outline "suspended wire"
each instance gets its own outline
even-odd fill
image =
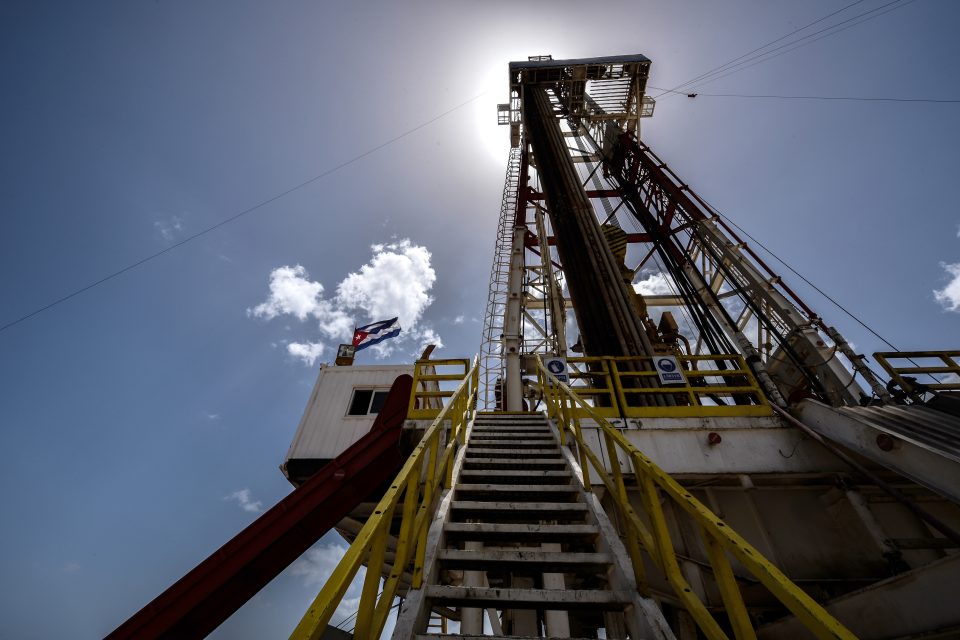
[[[722,97],[775,99],[792,100],[852,101],[875,102],[925,103],[942,103],[949,104],[960,103],[960,99],[901,98],[869,97],[834,96],[807,96],[751,94],[717,93],[701,93],[689,94],[685,92],[666,89],[665,91],[690,97]],[[661,88],[649,86],[657,91]]]
[[[808,45],[825,38],[834,35],[880,16],[913,3],[917,0],[907,0],[902,4],[891,7],[882,12],[862,19],[830,33],[827,33],[807,42],[801,42],[802,38],[795,41],[800,43],[780,52],[747,65],[732,70],[726,73],[712,77],[696,85],[699,87],[729,76],[757,65],[771,60],[785,54]],[[875,10],[875,11],[894,4],[901,0],[894,0],[894,1]],[[839,23],[823,31],[827,31],[844,23]],[[778,49],[774,49],[766,53],[772,53]],[[788,46],[794,43],[789,43],[783,46]],[[860,15],[865,15],[870,11]],[[745,63],[750,61],[743,61]]]
[[[794,30],[787,34],[769,42],[755,49],[735,58],[696,77],[670,89],[659,89],[654,87],[654,89],[665,92],[654,97],[658,98],[667,93],[672,92],[683,87],[691,84],[704,77],[716,72],[721,72],[733,64],[745,58],[812,26],[830,18],[854,6],[863,2],[865,0],[857,0],[840,9],[818,19]]]
[[[476,101],[488,92],[484,91],[424,122],[308,179],[238,212],[167,247],[146,256],[71,292],[18,318],[0,326],[0,333],[39,314],[151,261],[215,230],[225,226],[282,198],[367,157],[388,146],[414,133]]]
[[[864,328],[894,351],[900,351],[899,349],[835,299],[812,282],[747,231],[701,196],[700,197],[713,213],[725,220],[790,271],[796,276]]]
[[[699,197],[713,213],[727,221],[762,249],[814,290],[830,302],[895,352],[901,350],[832,297],[804,276],[770,249],[701,196]],[[878,378],[885,377],[872,368],[867,366],[871,373]],[[930,373],[925,374],[937,383],[941,382],[936,376]],[[913,358],[904,358],[915,366],[920,366]]]
[[[831,36],[895,10],[911,4],[917,0],[892,0],[892,1],[797,39],[793,40],[773,49],[752,56],[746,54],[740,58],[751,56],[730,66],[724,65],[714,70],[659,94],[654,98],[659,98],[668,93],[676,96],[676,89],[694,84],[701,86],[734,74],[775,58],[779,56],[827,37]]]

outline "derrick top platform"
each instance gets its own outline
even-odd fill
[[[513,61],[509,63],[509,70],[511,78],[511,88],[513,88],[514,80],[519,72],[525,70],[543,70],[582,67],[591,68],[598,78],[610,67],[617,65],[626,68],[629,72],[634,70],[633,64],[638,68],[648,69],[651,62],[649,58],[641,54],[621,55],[555,60],[550,56],[531,56],[527,61]]]
[[[644,94],[651,60],[642,54],[623,55],[555,60],[550,56],[532,56],[526,61],[509,62],[510,103],[498,105],[498,124],[510,125],[512,147],[519,144],[519,133],[522,117],[521,100],[524,86],[543,86],[552,88],[558,102],[557,116],[578,118],[588,123],[602,121],[616,121],[627,130],[635,131],[639,118],[653,116],[654,100]]]

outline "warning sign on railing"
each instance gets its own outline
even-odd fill
[[[545,356],[543,359],[544,367],[561,382],[569,385],[569,377],[567,371],[567,362],[565,357],[549,356]]]
[[[654,359],[655,368],[661,383],[665,385],[674,384],[686,384],[686,381],[676,356],[655,356]]]

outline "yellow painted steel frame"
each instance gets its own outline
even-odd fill
[[[475,411],[479,374],[478,362],[475,358],[457,389],[450,394],[448,403],[439,412],[426,432],[291,635],[292,640],[317,640],[322,637],[332,616],[364,561],[367,565],[354,632],[355,638],[377,638],[382,631],[404,573],[412,568],[412,588],[421,588],[428,530],[442,491],[451,488],[454,456],[465,443],[466,429]],[[398,507],[400,511],[399,530],[393,562],[388,562],[386,554],[387,543]],[[382,575],[386,576],[380,594],[378,589]]]
[[[597,413],[567,385],[557,380],[538,358],[538,374],[549,416],[556,421],[564,446],[571,437],[576,443],[586,486],[590,489],[589,468],[593,468],[611,496],[625,529],[625,539],[638,585],[646,584],[642,551],[646,553],[667,579],[677,597],[693,618],[705,636],[711,640],[729,638],[683,576],[660,499],[667,500],[694,519],[705,547],[730,625],[737,640],[756,639],[756,634],[735,578],[728,554],[734,557],[818,638],[854,640],[855,636],[744,539],[640,451],[603,417]],[[603,462],[584,440],[580,422],[583,417],[593,418],[599,427],[612,469],[608,474]],[[633,472],[632,488],[639,492],[646,521],[632,508],[628,495],[626,473]],[[621,469],[617,449],[630,463],[630,469]]]
[[[612,358],[583,356],[567,358],[568,363],[585,364],[593,368],[589,371],[581,371],[571,366],[568,373],[571,383],[571,387],[578,396],[586,401],[589,399],[594,411],[600,415],[610,418],[620,418],[620,413],[617,404],[617,393],[618,385],[614,378],[612,367]],[[603,399],[605,406],[597,406],[597,401]],[[584,380],[583,384],[577,383]]]
[[[451,397],[455,392],[450,390],[442,390],[438,387],[440,382],[461,381],[467,377],[470,366],[470,359],[458,359],[420,360],[415,363],[414,368],[413,383],[407,418],[412,419],[435,419],[440,412],[443,399]],[[437,366],[458,366],[462,366],[462,372],[446,373],[436,373]]]
[[[938,377],[939,383],[917,383],[918,388],[939,391],[960,391],[960,365],[955,358],[960,358],[960,351],[917,351],[913,352],[882,352],[874,353],[874,357],[877,361],[903,390],[909,393],[914,391],[914,387],[903,376],[916,376],[926,374],[933,376],[953,376],[953,381],[947,382],[945,378]],[[922,366],[915,364],[905,367],[896,367],[888,361],[899,359],[935,359],[940,360],[943,366]]]
[[[640,386],[638,380],[644,378],[658,378],[652,366],[653,357],[569,357],[568,364],[586,363],[594,369],[582,372],[575,369],[569,373],[572,392],[590,405],[593,412],[605,418],[683,417],[730,416],[771,416],[772,411],[753,374],[740,354],[710,354],[691,356],[676,356],[685,367],[684,372],[687,382],[683,384],[664,386]],[[642,395],[669,395],[679,399],[676,406],[645,406],[630,402],[631,397]],[[736,395],[749,400],[750,404],[704,404],[704,399],[715,395],[730,398]],[[737,364],[734,369],[697,369],[698,362],[713,362],[722,360],[733,361]],[[743,384],[734,386],[706,384],[706,378],[727,378],[731,377],[743,378]],[[629,363],[646,363],[641,370],[630,370]],[[582,379],[590,380],[592,386],[580,386],[575,382]],[[598,398],[604,398],[609,406],[595,406]],[[690,379],[698,379],[704,384],[694,385],[689,383]],[[583,418],[583,411],[575,409]]]

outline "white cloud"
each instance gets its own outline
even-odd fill
[[[934,290],[934,296],[937,302],[941,304],[945,310],[949,311],[960,312],[960,263],[949,264],[941,263],[941,266],[952,279],[942,289]]]
[[[408,239],[386,245],[372,245],[374,257],[357,272],[351,273],[337,286],[337,300],[344,308],[364,310],[371,319],[380,320],[398,316],[402,327],[411,329],[416,326],[424,311],[432,302],[429,292],[436,280],[436,275],[430,263],[431,255],[424,247],[412,244]]]
[[[62,568],[63,573],[76,573],[81,569],[81,565],[76,562],[72,561],[66,563]]]
[[[459,315],[454,318],[453,323],[457,325],[463,324],[465,321],[465,316],[463,315]]]
[[[207,412],[204,412],[204,416],[209,420],[212,421],[216,421],[220,420],[220,414]]]
[[[261,511],[262,502],[258,500],[253,499],[251,492],[248,488],[244,488],[224,497],[224,500],[235,500],[241,508],[245,511],[256,513]]]
[[[339,544],[320,544],[308,550],[290,566],[291,575],[302,577],[304,586],[310,587],[324,584],[345,554],[347,550],[346,546]]]
[[[301,320],[315,319],[322,335],[329,340],[349,341],[355,325],[397,317],[403,330],[398,338],[370,348],[376,358],[385,358],[404,345],[433,343],[442,346],[442,341],[433,329],[420,327],[423,314],[434,300],[429,294],[436,280],[436,274],[431,265],[431,254],[426,248],[412,243],[408,238],[371,246],[372,258],[358,270],[350,273],[337,285],[335,295],[329,298],[323,297],[324,287],[320,282],[311,280],[305,268],[300,265],[278,267],[270,273],[270,292],[266,301],[248,310],[248,315],[269,320],[284,314],[292,315]],[[311,366],[323,352],[325,346],[320,342],[292,342],[286,346],[289,353]]]
[[[305,343],[300,343],[292,342],[287,345],[287,350],[289,354],[300,359],[306,364],[312,366],[324,351],[324,345],[318,342],[314,343],[309,342]]]
[[[313,314],[321,300],[321,295],[324,290],[322,284],[308,280],[308,275],[304,267],[300,265],[279,267],[271,272],[270,279],[270,294],[267,300],[252,309],[248,309],[248,313],[256,317],[261,317],[269,320],[281,314],[292,314],[302,321]]]
[[[176,216],[174,216],[168,220],[159,220],[154,222],[154,226],[165,241],[172,241],[178,233],[183,230],[183,223],[182,219]]]
[[[440,349],[444,347],[441,337],[433,329],[429,327],[417,332],[411,336],[417,343],[416,355],[419,355],[427,345],[432,344],[438,349]]]
[[[639,294],[652,296],[659,295],[669,295],[673,292],[665,275],[661,273],[653,273],[648,277],[632,284],[635,290]]]

